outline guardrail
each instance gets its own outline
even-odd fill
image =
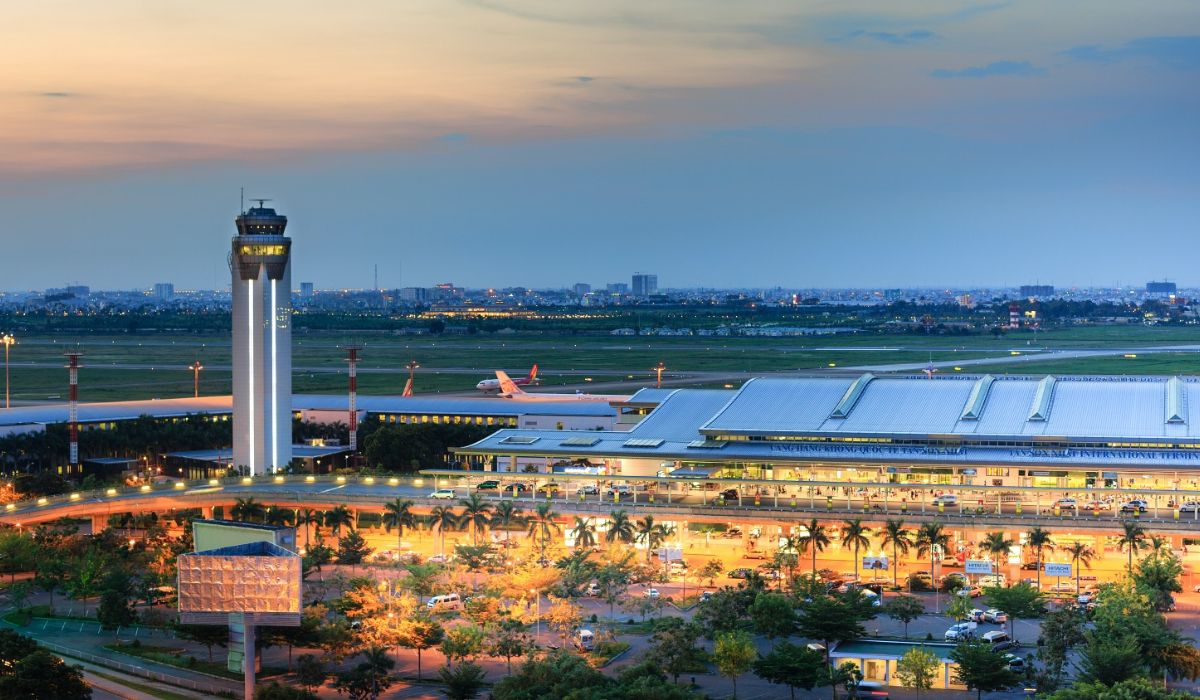
[[[201,682],[186,678],[154,671],[106,657],[99,656],[42,640],[35,640],[38,644],[59,655],[119,671],[126,674],[211,695],[234,692],[231,687],[223,687]]]

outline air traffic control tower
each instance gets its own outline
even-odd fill
[[[254,200],[259,206],[249,208],[235,219],[238,234],[233,239],[229,261],[232,277],[233,466],[248,468],[250,475],[269,473],[287,466],[291,459],[291,314],[290,255],[291,239],[284,235],[288,219],[264,205],[267,200]]]

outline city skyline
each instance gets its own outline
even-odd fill
[[[1065,286],[1105,286],[1166,277],[1191,284],[1186,257],[1164,253],[1193,230],[1197,214],[1195,81],[1200,62],[1200,18],[1189,3],[1076,5],[926,2],[911,5],[667,4],[650,8],[491,1],[399,7],[377,2],[333,11],[282,5],[147,8],[132,2],[74,8],[68,21],[36,4],[15,11],[16,32],[0,53],[21,69],[4,78],[0,99],[9,123],[0,138],[0,223],[13,258],[38,261],[46,234],[77,255],[8,270],[6,288],[42,288],[74,278],[97,287],[127,287],[129,256],[150,253],[179,288],[223,288],[220,251],[242,187],[289,212],[306,253],[295,260],[296,277],[327,287],[367,287],[377,263],[383,287],[428,286],[452,278],[486,286],[554,286],[624,280],[636,270],[653,269],[672,287],[1010,286],[1041,278]],[[1164,254],[1119,254],[1146,235],[1161,238]],[[284,41],[258,42],[263,25]]]

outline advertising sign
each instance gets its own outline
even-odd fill
[[[888,570],[889,564],[887,557],[882,556],[878,557],[863,557],[862,562],[862,568],[865,570]]]
[[[966,560],[964,563],[964,572],[967,574],[992,574],[992,562],[987,560]]]
[[[1051,577],[1072,577],[1072,567],[1070,563],[1044,563],[1043,570],[1044,575]]]

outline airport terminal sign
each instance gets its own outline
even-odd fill
[[[964,563],[964,572],[967,574],[992,574],[992,562],[985,560],[966,560]]]
[[[1044,563],[1043,570],[1044,575],[1051,577],[1072,577],[1072,568],[1070,563]]]

